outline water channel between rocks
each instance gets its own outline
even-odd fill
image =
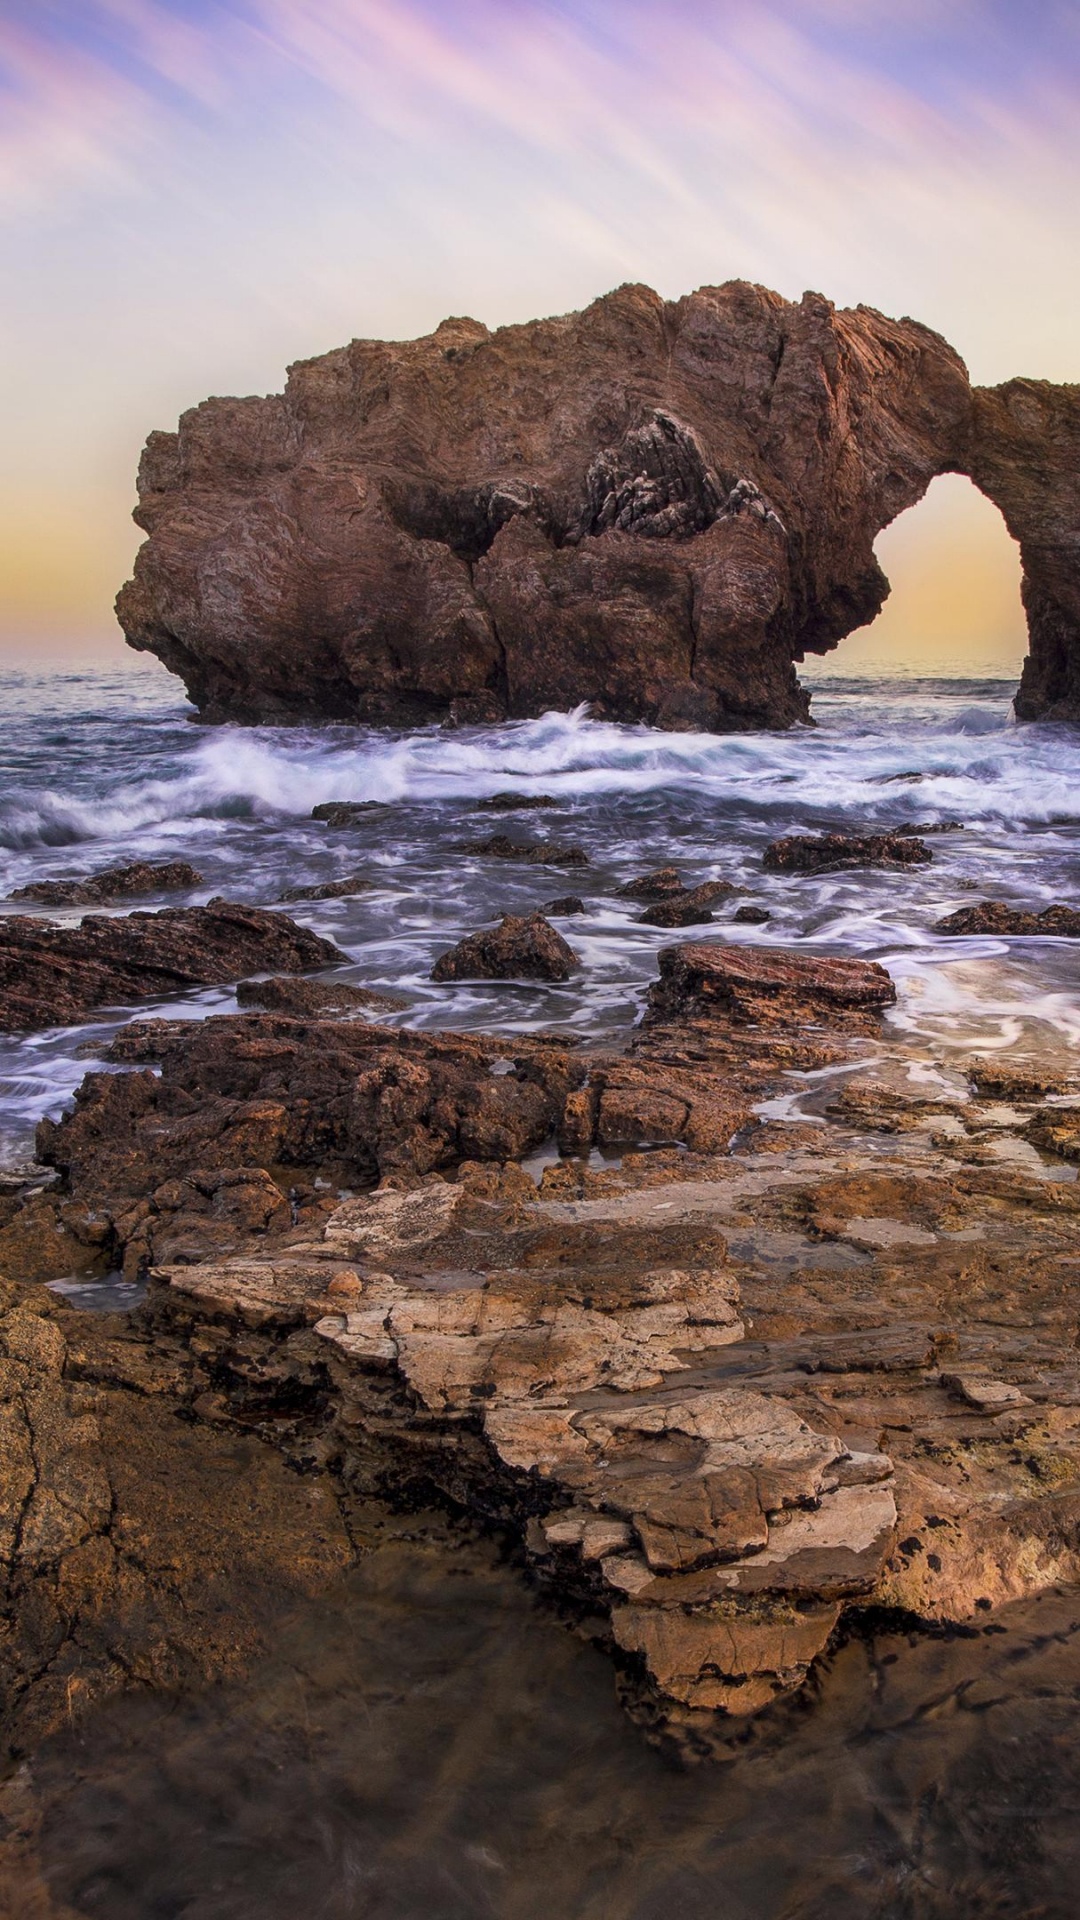
[[[686,1769],[647,1744],[619,1707],[609,1660],[560,1622],[523,1581],[511,1548],[442,1519],[385,1519],[351,1575],[274,1626],[275,1651],[239,1682],[185,1694],[138,1692],[105,1703],[49,1742],[35,1766],[42,1864],[53,1898],[102,1920],[414,1920],[563,1920],[968,1920],[1068,1920],[1077,1913],[1080,1791],[1080,1595],[1053,1590],[964,1630],[926,1634],[863,1617],[827,1657],[803,1695],[730,1732],[711,1761]],[[883,1040],[917,1091],[957,1090],[957,1070],[974,1052],[1075,1064],[1080,1043],[1080,947],[1066,940],[939,939],[934,921],[985,896],[1029,907],[1076,900],[1080,857],[1080,735],[1067,728],[1013,726],[1003,682],[830,682],[815,698],[816,730],[769,736],[666,735],[564,715],[499,728],[389,735],[358,729],[195,729],[163,674],[4,679],[0,890],[138,859],[190,859],[204,876],[198,891],[269,906],[286,889],[359,870],[378,884],[359,896],[288,908],[349,953],[348,979],[405,996],[396,1024],[621,1038],[633,1029],[661,947],[696,936],[879,959],[899,987]],[[119,1009],[74,1028],[0,1039],[0,1167],[27,1158],[37,1118],[60,1113],[119,1025],[150,1012],[195,1019],[236,1008],[229,989],[211,989],[169,1005]],[[573,892],[588,912],[558,922],[582,963],[567,985],[431,985],[433,958],[483,921]],[[934,864],[914,871],[791,878],[761,871],[765,843],[788,830],[865,830],[950,820],[964,831],[933,836]],[[638,923],[639,906],[614,892],[629,876],[672,862],[689,883],[721,877],[740,889],[698,933],[674,934]],[[583,847],[584,868],[522,867],[461,851],[461,843],[495,831]],[[795,1078],[771,1116],[824,1125],[837,1076]],[[732,1253],[783,1273],[801,1257],[797,1237],[765,1229],[732,1238]],[[138,1295],[115,1280],[72,1284],[70,1304],[123,1308]],[[504,790],[552,796],[554,808],[493,817],[474,802]],[[312,820],[311,808],[330,799],[379,802],[345,831]],[[762,925],[730,922],[743,903],[769,911]],[[845,1243],[818,1257],[856,1266],[861,1254]]]

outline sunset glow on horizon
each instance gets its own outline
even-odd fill
[[[905,0],[664,0],[81,0],[0,0],[0,237],[6,286],[0,512],[0,650],[8,660],[73,653],[116,659],[125,653],[110,607],[140,538],[130,521],[137,458],[145,436],[209,394],[280,390],[286,365],[359,336],[411,337],[465,312],[493,326],[580,307],[622,280],[645,281],[669,297],[735,277],[913,316],[944,333],[982,383],[1020,374],[1078,381],[1076,206],[1080,193],[1075,117],[1080,18],[1067,4]],[[961,507],[940,482],[909,527],[882,536],[897,552],[892,619],[914,623],[930,648],[935,620],[1004,663],[1017,648],[1015,554],[995,508]]]

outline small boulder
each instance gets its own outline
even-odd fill
[[[484,840],[462,844],[459,850],[466,852],[531,864],[575,867],[589,865],[587,853],[577,845],[563,846],[552,843],[531,844],[512,840],[507,835],[495,834]]]
[[[766,1028],[825,1024],[832,1028],[868,1031],[880,1010],[896,1001],[895,987],[887,971],[875,962],[807,955],[780,948],[694,943],[662,950],[659,955],[659,978],[649,990],[646,1021],[713,1021]]]
[[[333,801],[319,804],[312,809],[311,818],[333,828],[346,828],[358,823],[366,815],[383,809],[384,803],[372,801]]]
[[[751,905],[744,905],[736,910],[731,917],[734,923],[759,925],[771,920],[771,913],[762,907]]]
[[[545,914],[554,914],[562,916],[585,914],[588,910],[585,903],[579,896],[571,895],[566,895],[547,902],[541,910]]]
[[[821,835],[789,835],[772,842],[765,851],[763,862],[765,870],[794,873],[820,873],[867,867],[894,868],[928,864],[934,856],[921,840],[909,833],[891,833],[866,835],[833,833]]]
[[[398,1011],[409,1004],[400,997],[338,981],[281,976],[244,980],[235,987],[238,1005],[299,1016],[315,1016],[345,1014],[355,1011],[382,1012]]]
[[[484,929],[463,939],[436,962],[430,977],[437,982],[477,979],[535,979],[560,982],[569,979],[578,957],[568,944],[539,912],[526,916],[505,915],[495,929]]]

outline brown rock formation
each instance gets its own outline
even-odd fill
[[[14,915],[0,919],[0,1030],[15,1031],[74,1022],[91,1007],[126,1003],[236,979],[256,968],[279,968],[297,973],[343,962],[347,957],[333,944],[281,915],[217,898],[203,907],[170,909],[115,918],[86,917],[77,927],[57,927],[42,919]]]
[[[735,281],[666,303],[645,286],[623,286],[580,313],[491,332],[473,319],[452,319],[416,342],[361,341],[291,368],[283,395],[207,401],[183,415],[177,433],[152,432],[140,464],[137,522],[150,536],[116,605],[128,640],[179,673],[204,718],[251,721],[350,718],[391,724],[527,716],[587,701],[598,716],[720,731],[789,726],[809,714],[793,663],[829,649],[877,614],[889,587],[873,554],[874,537],[945,471],[965,471],[1000,509],[1021,546],[1032,648],[1017,707],[1021,717],[1080,718],[1080,388],[1023,380],[974,391],[954,349],[914,320],[893,321],[866,307],[840,311],[812,292],[795,305],[758,286]]]
[[[815,293],[795,305],[760,287],[735,281],[666,303],[644,286],[623,286],[580,313],[491,332],[474,320],[446,320],[431,337],[408,343],[362,341],[292,368],[282,396],[208,401],[184,415],[177,433],[152,433],[140,469],[137,520],[150,536],[117,603],[126,636],[180,674],[205,718],[257,721],[344,717],[394,723],[530,715],[587,701],[599,716],[723,730],[790,725],[809,711],[792,662],[827,649],[878,612],[888,586],[873,555],[873,538],[942,471],[964,465],[971,395],[962,361],[939,337],[910,320],[894,322],[865,307],[843,312]]]

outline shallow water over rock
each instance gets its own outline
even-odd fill
[[[1080,1757],[1075,1738],[1080,1604],[1055,1592],[1003,1612],[987,1629],[930,1638],[893,1632],[852,1638],[824,1663],[814,1697],[734,1732],[710,1760],[688,1770],[646,1744],[620,1713],[607,1660],[568,1635],[489,1548],[447,1529],[441,1548],[417,1544],[402,1524],[335,1591],[295,1615],[247,1683],[178,1699],[128,1698],[84,1720],[77,1734],[55,1742],[34,1770],[46,1805],[41,1845],[50,1890],[81,1914],[128,1920],[168,1914],[189,1920],[410,1919],[497,1920],[669,1920],[958,1920],[959,1915],[1072,1920],[1080,1855]]]

